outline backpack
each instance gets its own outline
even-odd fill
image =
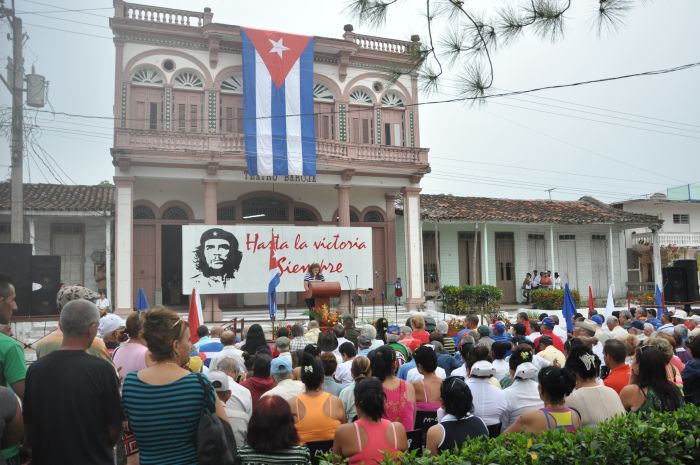
[[[201,374],[196,375],[202,387],[203,393],[203,407],[198,426],[196,444],[199,465],[234,465],[236,445],[235,438],[231,427],[229,423],[220,419],[215,412],[217,407],[209,402],[210,388],[204,381]]]

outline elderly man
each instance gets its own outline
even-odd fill
[[[565,348],[564,343],[560,337],[555,334],[553,330],[556,325],[554,321],[551,317],[547,317],[542,320],[541,329],[541,336],[537,338],[534,342],[535,346],[538,351],[542,350],[539,346],[540,342],[544,336],[548,336],[551,340],[554,347],[563,354],[566,352]]]
[[[459,343],[464,334],[473,333],[477,334],[471,334],[474,339],[478,339],[478,333],[477,329],[480,323],[480,319],[478,315],[474,314],[469,314],[465,319],[465,328],[459,331],[455,337],[453,337],[455,345],[459,345]]]
[[[301,381],[293,380],[293,371],[291,361],[287,359],[279,357],[272,360],[271,367],[271,373],[276,383],[275,387],[264,393],[262,397],[275,395],[279,396],[288,401],[304,391],[305,387]]]
[[[217,369],[224,373],[228,376],[228,386],[231,392],[231,397],[225,402],[225,408],[228,419],[233,431],[237,446],[241,446],[245,444],[249,420],[252,414],[252,400],[250,391],[238,383],[241,376],[242,368],[233,357],[225,357],[217,361]]]
[[[610,337],[623,341],[628,337],[628,332],[620,325],[617,317],[613,316],[606,317],[606,324],[610,333]]]
[[[318,338],[320,333],[320,329],[318,321],[314,320],[310,320],[307,326],[307,331],[305,336],[308,341],[313,344],[318,344]]]
[[[36,465],[51,464],[85,464],[110,465],[114,464],[113,447],[119,437],[123,418],[119,390],[119,381],[113,367],[108,363],[86,353],[97,333],[100,312],[93,303],[85,300],[70,301],[61,311],[59,325],[63,333],[63,342],[61,348],[34,362],[27,372],[24,414],[26,433],[25,445],[33,449],[32,463]]]
[[[221,351],[213,353],[208,367],[213,370],[218,370],[218,362],[225,358],[233,358],[242,372],[245,371],[245,365],[243,355],[243,351],[235,347],[236,337],[234,331],[226,330],[221,333],[220,341],[223,346]]]
[[[421,345],[420,341],[412,336],[412,328],[409,326],[402,326],[400,329],[399,342],[406,347],[411,354]]]
[[[584,320],[582,321],[577,321],[574,326],[573,336],[582,340],[591,347],[594,354],[598,356],[601,361],[602,365],[605,365],[604,358],[603,344],[595,337],[597,329],[597,325],[591,320]]]
[[[290,343],[290,347],[291,351],[303,350],[307,345],[312,344],[312,342],[304,336],[304,330],[303,326],[299,324],[292,325],[292,339]]]
[[[657,330],[658,333],[666,333],[673,336],[674,323],[673,325],[671,313],[667,312],[663,312],[660,317],[661,325]]]
[[[633,318],[631,312],[627,310],[622,310],[624,311],[620,311],[618,319],[619,319],[619,324],[625,329],[629,329],[630,326]]]

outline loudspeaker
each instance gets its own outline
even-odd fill
[[[0,271],[10,276],[13,280],[16,294],[17,310],[14,315],[17,316],[29,316],[30,312],[32,283],[31,274],[31,265],[32,249],[31,244],[5,243],[0,243]]]
[[[686,270],[687,286],[687,298],[686,302],[695,302],[700,301],[700,292],[698,286],[698,265],[696,260],[677,260],[673,262],[675,268],[682,268]]]
[[[687,271],[685,268],[675,267],[668,267],[662,269],[663,280],[664,284],[664,298],[666,302],[688,302],[688,284]]]
[[[46,315],[54,315],[59,314],[56,303],[56,297],[60,286],[61,264],[61,256],[33,256],[31,259],[31,271],[32,281],[41,285],[41,289],[32,292],[31,305],[31,316]]]

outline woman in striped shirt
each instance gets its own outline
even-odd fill
[[[156,307],[145,314],[143,329],[144,336],[154,364],[149,367],[127,374],[123,385],[122,398],[123,408],[135,435],[140,451],[140,465],[197,465],[196,435],[201,412],[210,405],[216,405],[216,414],[225,421],[228,421],[223,405],[218,401],[208,380],[183,368],[189,362],[190,343],[187,323],[181,320],[176,312],[162,307]]]
[[[317,263],[312,263],[309,267],[308,271],[304,277],[304,290],[309,292],[310,283],[315,282],[321,282],[325,281],[325,278],[321,272],[321,266]],[[310,313],[312,311],[315,305],[315,298],[307,298],[305,300]],[[310,314],[310,319],[314,319],[311,316]]]

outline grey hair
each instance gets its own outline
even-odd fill
[[[678,333],[683,339],[687,338],[688,334],[688,330],[686,326],[682,325],[678,325],[674,326],[674,333]]]
[[[71,301],[64,305],[60,313],[59,324],[62,331],[65,337],[74,338],[85,337],[89,327],[93,324],[97,325],[99,322],[99,311],[94,303],[84,299],[79,299]]]
[[[412,334],[412,328],[409,326],[402,326],[400,329],[400,334],[403,335],[411,336]]]
[[[230,357],[225,357],[219,360],[216,367],[218,371],[221,371],[230,374],[228,373],[238,374],[240,369],[236,360]]]
[[[622,317],[623,316],[627,319],[632,319],[632,315],[631,312],[627,310],[624,310],[620,312],[620,316]]]
[[[606,324],[611,325],[617,325],[619,322],[618,318],[614,316],[608,316],[606,319]]]
[[[363,335],[367,337],[372,340],[376,339],[377,334],[376,329],[375,327],[369,324],[367,324],[360,327],[360,335]]]
[[[314,320],[310,320],[307,326],[308,329],[319,328],[319,324],[318,321]]]
[[[438,321],[435,328],[437,331],[443,335],[447,334],[448,330],[448,323],[445,321]]]
[[[655,328],[654,327],[651,323],[645,323],[644,326],[644,331],[651,331],[653,332]]]
[[[400,336],[396,334],[391,333],[387,333],[387,342],[390,343],[394,343],[399,342],[400,338]]]
[[[303,336],[304,332],[304,327],[300,324],[296,324],[292,326],[292,336],[294,337],[298,337]]]

